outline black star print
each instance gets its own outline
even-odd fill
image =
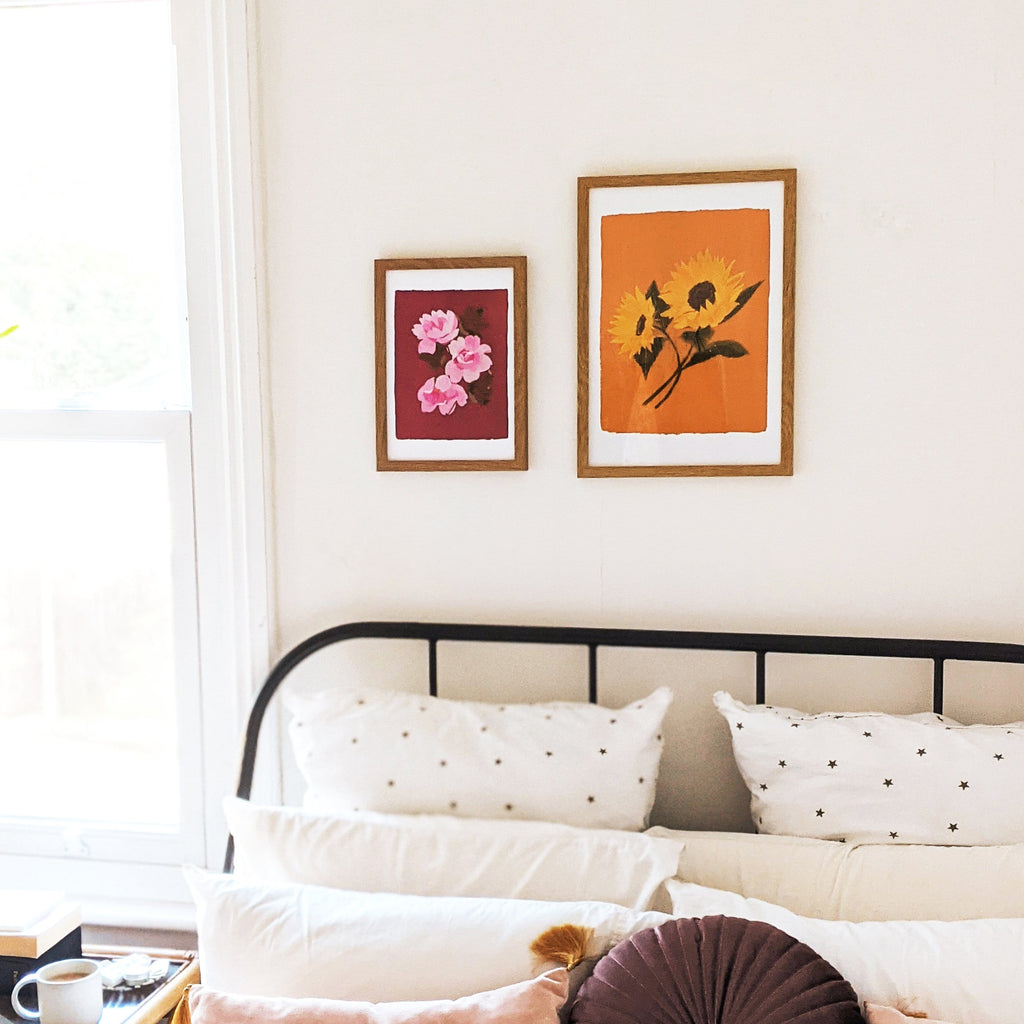
[[[548,714],[545,715],[545,720],[551,721],[550,720],[552,719],[552,715]]]
[[[605,748],[600,748],[598,752],[602,755],[606,755],[607,753],[607,749]]]
[[[503,762],[501,758],[496,758],[494,762],[496,764],[494,765],[499,765]]]
[[[408,738],[409,734],[409,732],[407,731],[403,731],[402,733],[402,737],[404,738]]]
[[[737,724],[736,722],[736,729],[738,730],[742,730],[744,726],[742,722],[738,722]]]
[[[360,699],[358,700],[357,701],[357,705],[365,705],[365,703],[366,703],[364,699]]]
[[[456,809],[458,805],[456,801],[450,801],[449,806],[450,809]]]
[[[447,761],[446,760],[442,760],[438,763],[443,767],[447,765]]]
[[[966,781],[962,781],[959,783],[959,787],[961,790],[965,790],[969,788],[969,783]]]
[[[644,783],[644,777],[640,776],[638,780],[639,783],[642,784]]]
[[[767,785],[762,783],[760,786],[761,791],[766,791],[768,787],[767,786]]]
[[[779,760],[778,764],[780,768],[781,767],[786,767],[786,761],[784,760]]]
[[[481,726],[480,731],[482,732],[486,732],[487,730],[487,726],[485,725],[483,726]]]
[[[505,810],[507,811],[511,811],[513,810],[513,806],[510,802],[505,805]]]
[[[837,766],[837,761],[833,760],[829,760],[831,761],[828,761],[828,767],[831,769],[835,769]]]
[[[658,733],[655,740],[659,742],[662,741],[663,737],[661,733]]]
[[[498,710],[500,711],[498,712],[503,712],[506,710],[505,706],[499,706]]]
[[[918,756],[925,756],[927,751],[923,748],[918,748],[916,752]]]
[[[1001,761],[1004,757],[1001,753],[997,753],[993,755],[994,757],[997,761]]]
[[[866,731],[862,733],[864,737],[871,737],[872,733],[870,731]]]
[[[882,782],[884,787],[888,788],[892,787],[893,783],[893,779],[886,779]]]
[[[889,834],[890,838],[894,839],[898,838],[898,832],[894,831],[890,831]]]
[[[354,737],[351,739],[351,743],[354,744],[358,743],[358,737]]]
[[[389,788],[390,787],[393,787],[395,784],[394,780],[388,780],[387,784]]]
[[[553,756],[553,752],[551,751],[546,751],[546,756],[549,757]]]
[[[595,797],[591,795],[587,797],[587,802],[591,803],[595,802]]]
[[[791,723],[791,728],[798,728],[800,727],[800,723]]]
[[[950,823],[948,827],[948,831],[954,832],[958,830],[958,825],[955,823]]]
[[[616,724],[617,720],[616,718],[612,718],[609,720],[609,724]]]
[[[821,817],[823,817],[825,812],[822,808],[820,808],[816,810],[816,816],[820,818]]]

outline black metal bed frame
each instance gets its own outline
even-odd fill
[[[247,800],[251,794],[259,734],[269,702],[285,678],[304,660],[326,647],[352,639],[413,639],[428,643],[429,694],[437,695],[437,646],[439,642],[479,642],[579,646],[588,648],[588,694],[591,703],[597,703],[597,651],[602,647],[667,649],[754,653],[756,702],[765,702],[765,666],[767,654],[791,654],[891,658],[930,661],[933,666],[932,709],[942,713],[945,662],[949,661],[1024,664],[1024,644],[972,641],[827,636],[568,626],[564,627],[373,621],[338,625],[312,635],[288,651],[271,670],[255,698],[248,718],[236,795]],[[233,866],[233,840],[229,836],[224,865],[225,873]]]

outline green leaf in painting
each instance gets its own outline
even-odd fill
[[[714,342],[695,354],[686,367],[688,368],[718,356],[729,358],[737,358],[749,354],[744,346],[735,340],[724,340],[722,341]]]
[[[723,323],[726,322],[738,313],[754,294],[763,281],[760,281],[741,291],[737,297],[736,304],[732,311],[719,322]]]
[[[484,308],[471,306],[465,309],[460,316],[460,327],[464,335],[480,335],[489,325]]]
[[[491,399],[493,384],[493,374],[490,370],[481,374],[477,380],[472,382],[463,382],[469,399],[480,406],[487,405]]]
[[[439,344],[433,353],[423,352],[419,352],[419,358],[428,364],[429,367],[436,373],[441,372],[448,361],[450,357],[447,348]]]
[[[669,308],[668,304],[661,296],[656,281],[652,281],[644,296],[651,301],[656,313],[660,315],[664,314]]]
[[[664,339],[660,337],[655,337],[650,348],[641,348],[633,357],[640,368],[644,378],[646,380],[651,368],[664,346]]]
[[[17,329],[19,325],[15,324],[0,332],[0,338],[4,338],[12,333]]]

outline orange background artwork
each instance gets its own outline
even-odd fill
[[[767,396],[769,261],[769,210],[737,209],[604,215],[601,224],[600,372],[601,428],[607,432],[653,434],[763,432],[767,426]],[[730,321],[714,328],[713,341],[734,340],[742,344],[749,354],[736,358],[716,357],[684,371],[672,395],[659,409],[641,404],[670,374],[677,364],[671,346],[666,343],[646,380],[632,356],[622,353],[611,337],[610,326],[624,295],[638,287],[643,294],[654,280],[662,290],[675,267],[704,251],[733,263],[732,273],[744,273],[740,288],[764,281],[749,301]],[[682,354],[687,348],[670,326]]]

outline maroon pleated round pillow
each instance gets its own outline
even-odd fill
[[[576,1024],[793,1024],[863,1024],[855,992],[830,963],[808,947],[770,924],[723,916],[673,920],[625,939],[602,958],[581,988],[569,1017]]]

